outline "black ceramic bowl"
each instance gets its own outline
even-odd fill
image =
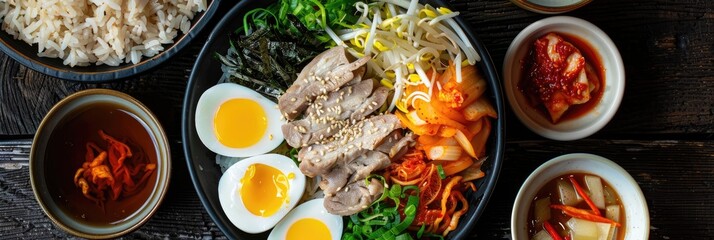
[[[220,62],[213,58],[213,53],[225,53],[229,47],[228,35],[243,25],[243,14],[257,7],[264,7],[275,1],[243,0],[234,7],[220,22],[210,35],[197,60],[189,80],[187,92],[185,96],[182,123],[183,146],[190,175],[199,196],[208,213],[224,234],[233,239],[265,239],[270,231],[257,235],[245,233],[234,226],[225,215],[219,202],[218,191],[218,183],[222,173],[219,166],[215,162],[215,154],[205,147],[198,137],[195,127],[195,112],[198,100],[204,91],[217,84],[222,75]],[[471,31],[470,27],[461,19],[457,17],[457,22],[463,28],[482,59],[477,65],[487,80],[489,88],[488,93],[500,117],[494,122],[488,145],[490,148],[489,157],[482,167],[487,176],[474,182],[477,188],[477,192],[468,192],[466,196],[470,205],[469,211],[462,218],[457,229],[449,234],[448,239],[461,239],[467,236],[486,207],[489,198],[495,187],[503,160],[504,142],[505,134],[504,103],[499,79],[489,53]],[[424,1],[434,6],[445,6],[444,2],[438,0]]]
[[[37,56],[37,52],[38,48],[37,44],[30,45],[23,41],[16,39],[5,31],[0,30],[0,50],[22,64],[36,71],[55,77],[72,81],[97,83],[110,81],[130,77],[151,69],[166,61],[188,45],[208,23],[220,4],[221,0],[207,0],[207,10],[196,14],[191,22],[192,26],[187,34],[180,34],[174,40],[174,44],[168,45],[164,45],[165,50],[150,58],[144,57],[138,64],[124,63],[118,66],[110,66],[104,65],[98,66],[92,65],[83,67],[77,66],[73,67],[62,64],[63,59],[42,57]]]

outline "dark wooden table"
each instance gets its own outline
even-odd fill
[[[547,140],[529,131],[507,109],[507,144],[504,165],[495,191],[486,211],[476,225],[472,234],[474,238],[489,239],[510,238],[510,216],[514,198],[522,182],[539,164],[559,155],[576,152],[594,153],[615,161],[627,170],[639,184],[646,197],[651,217],[650,239],[714,239],[714,0],[596,0],[583,8],[563,15],[579,17],[594,23],[607,33],[618,46],[626,68],[626,90],[622,105],[612,121],[603,129],[591,137],[579,141],[562,142]],[[159,118],[170,138],[174,166],[170,190],[157,214],[145,225],[126,238],[225,238],[203,209],[190,180],[183,155],[180,128],[182,104],[189,73],[208,33],[206,30],[190,47],[161,67],[135,78],[104,84],[79,84],[52,78],[26,68],[4,54],[0,55],[0,238],[64,238],[69,236],[50,222],[34,199],[29,179],[28,158],[32,137],[42,118],[57,101],[74,92],[88,88],[113,88],[127,93],[144,102]],[[453,9],[460,11],[490,51],[499,71],[507,48],[513,38],[528,24],[548,16],[525,11],[506,0],[475,1],[452,0]]]

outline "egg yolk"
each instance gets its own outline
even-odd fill
[[[257,143],[265,134],[267,127],[267,118],[264,109],[256,102],[250,99],[244,99],[238,98],[226,101],[219,106],[214,118],[214,130],[219,142],[226,146],[234,148],[241,148],[251,146]]]
[[[318,240],[328,240],[332,239],[328,227],[323,222],[313,218],[304,218],[297,221],[290,226],[287,232],[286,240],[298,240],[305,239],[309,235],[309,239]]]
[[[271,216],[280,209],[283,204],[289,202],[288,196],[289,184],[289,175],[287,176],[279,170],[273,167],[263,164],[257,163],[249,166],[245,173],[244,177],[240,181],[242,185],[240,192],[241,197],[244,204],[248,211],[255,215],[265,217]]]

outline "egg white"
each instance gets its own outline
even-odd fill
[[[331,214],[324,208],[324,201],[323,197],[318,199],[314,199],[303,203],[294,209],[278,223],[269,235],[268,240],[282,240],[286,238],[288,229],[296,222],[301,219],[308,218],[314,218],[324,223],[327,227],[333,240],[337,240],[341,239],[343,228],[343,217]],[[305,239],[309,239],[309,236],[305,236]]]
[[[231,166],[221,177],[219,181],[218,190],[220,204],[229,220],[238,228],[245,232],[254,234],[263,232],[273,227],[296,206],[304,191],[306,179],[296,164],[289,158],[283,155],[275,154],[265,154],[244,159]],[[248,211],[242,200],[240,192],[242,185],[240,181],[244,175],[249,166],[258,163],[264,164],[273,167],[277,169],[286,175],[293,173],[296,177],[289,179],[288,202],[283,204],[279,210],[271,216],[265,217],[255,215]]]
[[[218,154],[233,157],[248,157],[266,153],[276,148],[283,142],[284,138],[281,127],[285,123],[277,106],[277,104],[253,90],[238,84],[232,83],[222,83],[214,86],[205,91],[201,96],[197,104],[195,115],[195,126],[199,138],[208,149]],[[223,145],[218,139],[214,130],[214,117],[220,106],[226,101],[237,98],[251,99],[260,105],[266,114],[267,122],[266,132],[258,142],[251,146],[243,148],[234,148]]]

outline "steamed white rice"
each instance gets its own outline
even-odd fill
[[[197,12],[206,10],[206,0],[0,0],[0,18],[2,18],[2,29],[16,38],[38,47],[38,56],[64,59],[64,65],[77,66],[87,66],[91,64],[117,66],[123,62],[136,64],[144,57],[151,57],[164,50],[165,44],[172,44],[179,31],[184,34],[188,32],[191,26],[191,21]]]

